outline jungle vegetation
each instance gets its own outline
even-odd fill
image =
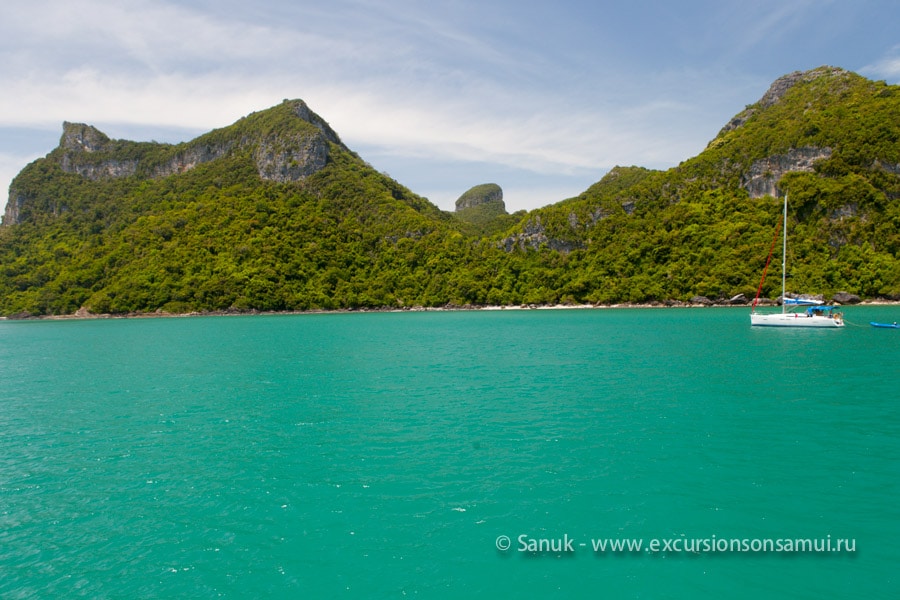
[[[804,148],[827,149],[826,155],[809,167],[761,174],[790,197],[790,289],[828,295],[842,290],[865,297],[900,297],[900,87],[824,67],[801,76],[775,100],[751,104],[698,155],[667,171],[618,166],[580,195],[528,213],[480,213],[468,219],[443,211],[370,165],[335,139],[329,139],[325,167],[294,182],[263,180],[256,164],[260,140],[288,146],[312,131],[306,122],[297,125],[278,107],[262,111],[183,146],[118,141],[83,161],[136,161],[137,168],[127,176],[87,177],[64,166],[61,147],[26,167],[11,186],[23,199],[16,220],[0,226],[0,315],[68,315],[83,307],[94,313],[290,310],[465,305],[496,305],[686,301],[696,295],[718,298],[754,294],[781,214],[781,199],[771,194],[751,198],[746,181],[756,164]],[[157,177],[158,167],[199,144],[228,152],[183,172]],[[762,291],[770,298],[781,292],[777,268]]]

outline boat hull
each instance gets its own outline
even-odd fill
[[[776,327],[826,328],[839,328],[844,326],[842,318],[831,316],[809,316],[805,314],[796,313],[772,314],[763,314],[751,313],[751,326]]]

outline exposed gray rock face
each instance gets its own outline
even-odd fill
[[[100,161],[87,161],[79,160],[80,156],[100,153],[109,149],[111,140],[104,134],[90,125],[64,122],[60,146],[63,151],[61,162],[61,166],[64,171],[81,175],[86,178],[94,180],[106,177],[118,178],[132,175],[137,171],[138,159],[119,159],[110,157]]]
[[[785,154],[772,156],[755,161],[742,176],[741,185],[748,193],[751,198],[759,198],[767,195],[774,196],[778,195],[776,183],[785,174],[789,172],[814,172],[816,162],[831,157],[832,149],[828,147],[820,148],[810,147],[794,148]],[[875,161],[871,168],[900,176],[900,165]],[[843,217],[856,216],[858,207],[854,204],[850,204],[834,211],[831,218],[836,219]]]
[[[895,175],[900,175],[900,164],[885,163],[879,160],[875,160],[873,165],[873,169],[879,170]]]
[[[320,117],[308,108],[305,102],[298,100],[285,100],[285,104],[293,104],[293,112],[299,118],[315,126],[319,131],[311,135],[299,135],[287,136],[276,134],[267,136],[257,142],[254,157],[261,179],[283,183],[301,180],[323,169],[329,157],[329,143],[344,146],[337,133]]]
[[[790,150],[787,154],[771,156],[754,162],[742,177],[741,186],[747,191],[751,198],[759,198],[767,195],[774,196],[778,195],[776,183],[786,172],[805,171],[810,172],[814,170],[814,165],[816,161],[830,157],[832,153],[831,148],[824,148],[804,147]]]
[[[329,126],[327,122],[318,115],[309,109],[308,105],[301,100],[283,100],[287,104],[293,104],[293,110],[295,115],[301,119],[317,127],[328,141],[343,146],[343,144],[336,132]]]
[[[155,168],[152,176],[155,178],[162,178],[185,172],[201,164],[209,162],[225,156],[231,151],[233,145],[229,143],[219,145],[209,145],[201,144],[195,145],[176,155],[173,159],[166,163]]]
[[[134,175],[137,169],[138,164],[138,160],[114,160],[116,159],[105,160],[97,164],[78,164],[71,160],[70,155],[65,155],[62,160],[62,167],[65,172],[76,173],[88,179],[95,180],[107,177],[112,178],[119,178]]]
[[[327,162],[329,154],[329,146],[325,135],[319,133],[310,137],[298,138],[288,141],[278,136],[269,136],[259,143],[254,153],[254,157],[259,174],[262,179],[282,183],[301,180],[323,168]]]
[[[9,192],[9,198],[5,210],[2,222],[5,225],[12,224],[16,224],[20,222],[19,217],[19,212],[23,204],[27,199],[25,195],[20,193],[15,187],[11,186]]]
[[[598,206],[589,213],[590,225],[594,225],[599,222],[613,215],[617,212],[614,208],[610,208],[603,206]],[[629,215],[633,214],[636,205],[635,201],[628,199],[621,201],[620,206],[625,213]]]
[[[63,134],[60,141],[60,145],[63,149],[74,151],[96,152],[102,150],[111,141],[107,136],[95,128],[88,125],[63,122]]]
[[[544,227],[541,222],[539,215],[527,221],[521,233],[517,233],[502,240],[500,245],[508,252],[518,249],[523,251],[529,248],[537,250],[544,245],[553,250],[565,252],[569,252],[580,247],[577,243],[564,240],[555,239],[548,236]]]

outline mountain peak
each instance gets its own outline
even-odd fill
[[[310,109],[306,103],[300,99],[292,99],[294,100],[285,99],[282,104],[290,108],[294,115],[318,128],[330,142],[343,146],[338,134],[334,131],[324,119]]]
[[[761,108],[766,108],[775,104],[783,97],[785,93],[799,83],[810,82],[818,79],[827,78],[843,78],[851,74],[850,72],[838,67],[824,66],[806,71],[797,71],[783,76],[775,80],[763,96],[758,103]]]
[[[837,67],[822,66],[808,71],[796,71],[780,77],[773,82],[757,103],[749,106],[737,115],[720,131],[719,135],[732,131],[742,126],[750,118],[760,110],[764,110],[778,104],[787,93],[798,84],[811,82],[822,79],[832,79],[836,80],[845,79],[853,75],[850,71]]]
[[[63,122],[63,132],[59,146],[67,150],[93,152],[102,149],[110,140],[110,138],[94,127],[83,123],[77,123]]]

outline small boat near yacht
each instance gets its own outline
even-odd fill
[[[783,219],[782,278],[781,313],[757,313],[756,308],[772,252],[770,252],[757,293],[752,306],[750,318],[752,326],[785,327],[829,328],[844,327],[843,315],[832,306],[825,306],[822,301],[799,298],[789,298],[786,293],[787,214],[787,194],[784,200]],[[787,306],[800,307],[806,307],[806,311],[787,311]],[[775,242],[773,238],[773,248]]]
[[[900,329],[900,325],[896,322],[890,323],[870,322],[870,325],[877,328],[883,328]]]

